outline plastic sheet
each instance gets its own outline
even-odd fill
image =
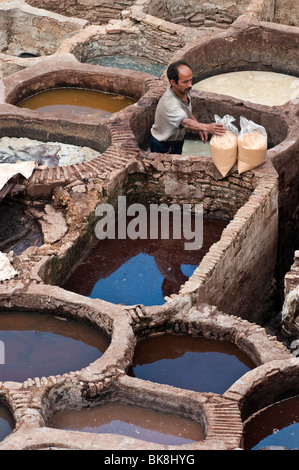
[[[35,163],[34,161],[31,161],[27,162],[22,162],[11,164],[0,164],[0,190],[4,187],[7,182],[14,176],[18,174],[21,174],[24,178],[28,179],[31,175],[35,167]]]

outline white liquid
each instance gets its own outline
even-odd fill
[[[210,77],[193,85],[194,90],[206,91],[231,96],[240,99],[269,106],[282,105],[291,100],[299,97],[299,78],[292,76],[274,72],[256,71],[239,71],[222,74]]]
[[[207,157],[211,157],[210,144],[209,142],[204,143],[199,139],[196,140],[192,140],[186,139],[183,146],[182,153],[184,155],[198,156]]]

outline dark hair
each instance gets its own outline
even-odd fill
[[[180,60],[170,64],[167,70],[167,76],[169,81],[172,80],[173,80],[177,83],[178,83],[179,75],[178,70],[179,66],[183,65],[186,66],[191,69],[191,66],[186,62],[182,60]]]

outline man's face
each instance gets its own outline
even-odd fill
[[[173,80],[170,81],[173,91],[177,94],[181,95],[185,95],[189,93],[192,88],[192,78],[193,80],[192,70],[188,67],[184,65],[180,65],[178,69],[178,72],[179,78],[177,83]]]

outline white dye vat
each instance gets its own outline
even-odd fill
[[[192,86],[194,90],[204,91],[231,96],[239,99],[269,106],[282,105],[291,100],[299,97],[299,78],[284,74],[272,72],[260,71],[237,71],[213,76],[198,82]]]
[[[183,155],[189,155],[206,157],[211,158],[210,143],[209,141],[205,143],[199,139],[195,140],[189,139],[185,139],[182,152]]]
[[[66,166],[74,164],[83,163],[92,160],[101,154],[99,152],[88,147],[80,147],[73,145],[56,142],[45,142],[24,138],[4,137],[0,139],[0,163],[17,163],[22,162],[35,161],[37,166],[41,168],[45,167]]]

